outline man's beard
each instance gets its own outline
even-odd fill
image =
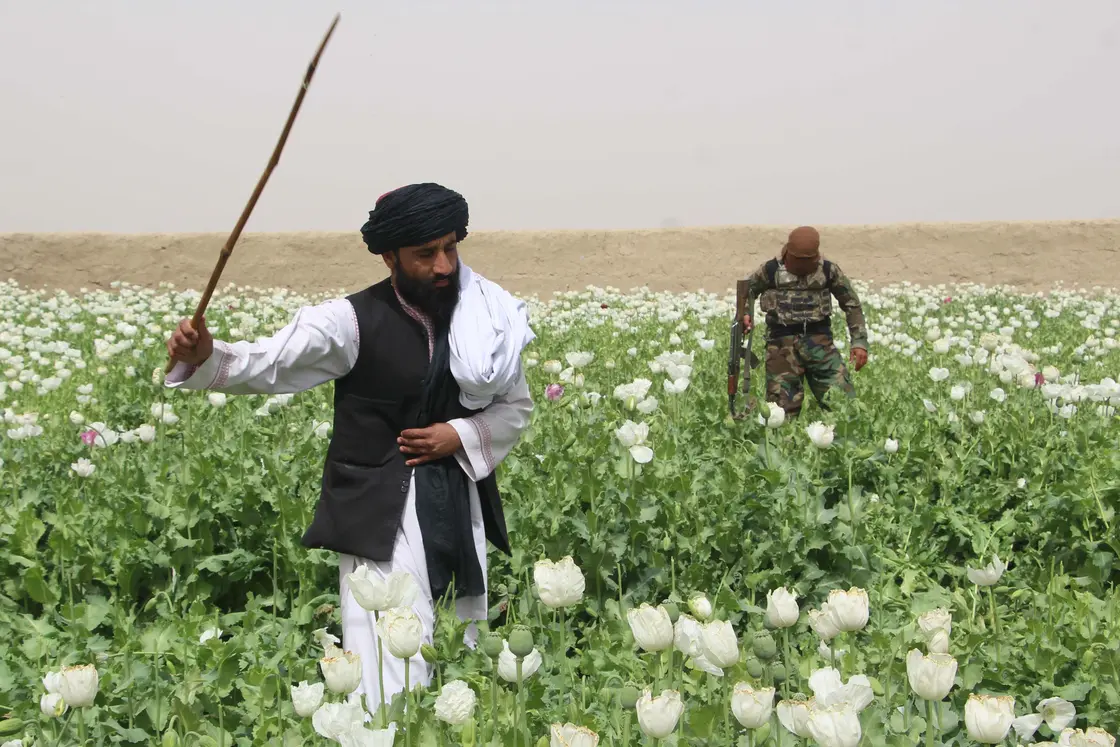
[[[398,267],[394,280],[395,285],[402,298],[410,304],[434,319],[445,324],[449,324],[460,295],[459,282],[459,268],[457,264],[455,269],[450,275],[436,276],[429,281],[414,278]],[[445,279],[448,283],[445,287],[435,287],[434,282]]]

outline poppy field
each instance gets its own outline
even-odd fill
[[[354,696],[354,658],[340,639],[337,555],[299,545],[315,505],[331,421],[331,386],[292,395],[242,396],[169,390],[162,383],[167,332],[193,311],[198,293],[126,286],[74,295],[33,291],[8,283],[0,286],[0,630],[0,745],[632,745],[938,745],[1013,744],[1112,745],[1120,726],[1120,449],[1120,295],[1100,290],[1026,294],[1008,288],[891,286],[860,289],[870,328],[871,363],[853,376],[857,397],[834,393],[824,410],[809,397],[798,419],[760,404],[741,422],[727,416],[728,334],[734,299],[723,293],[670,294],[597,288],[529,301],[536,338],[523,358],[536,406],[529,427],[498,473],[514,553],[489,555],[490,614],[475,648],[463,644],[464,622],[441,610],[433,644],[420,647],[405,579],[394,589],[370,589],[390,656],[424,656],[433,681],[382,706]],[[282,328],[299,306],[326,300],[280,290],[227,288],[217,292],[206,321],[222,340],[254,339]],[[754,369],[751,392],[763,402],[764,372]],[[840,346],[847,337],[840,314],[833,324]],[[753,345],[764,356],[761,325]]]

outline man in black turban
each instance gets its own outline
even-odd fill
[[[438,320],[449,321],[451,312],[458,302],[459,284],[457,245],[466,237],[469,214],[467,202],[459,193],[434,183],[423,183],[406,186],[390,192],[379,198],[361,230],[362,236],[371,253],[382,256],[390,270],[397,290],[407,301]]]
[[[383,684],[379,676],[376,614],[385,615],[390,608],[410,607],[423,626],[425,641],[432,641],[435,603],[449,594],[463,620],[486,619],[486,541],[507,553],[511,552],[494,470],[515,446],[528,423],[532,404],[519,356],[533,336],[524,304],[459,262],[458,243],[467,236],[468,208],[462,195],[434,183],[406,186],[379,197],[360,233],[370,252],[383,257],[391,277],[343,299],[300,309],[293,321],[270,338],[232,343],[213,340],[203,323],[196,332],[185,319],[166,345],[176,365],[167,378],[167,386],[242,394],[297,392],[334,380],[334,422],[314,518],[302,540],[305,546],[339,552],[343,647],[360,655],[363,672],[361,689],[372,709],[403,689],[403,661],[383,655]],[[410,661],[417,682],[428,682],[428,664],[418,655]],[[468,632],[472,645],[478,631],[472,625]]]

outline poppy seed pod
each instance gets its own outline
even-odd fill
[[[524,657],[529,655],[534,649],[534,643],[533,636],[529,628],[523,625],[516,625],[512,628],[509,640],[509,649],[516,657]]]

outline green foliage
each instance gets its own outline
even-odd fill
[[[925,645],[913,619],[936,606],[952,611],[951,652],[960,663],[956,687],[939,712],[939,742],[958,745],[964,738],[964,702],[970,692],[1014,694],[1020,716],[1046,697],[1064,697],[1078,707],[1078,727],[1120,728],[1120,629],[1117,419],[1107,411],[1108,390],[1065,385],[1052,408],[1043,393],[956,357],[979,352],[980,335],[1008,326],[1021,348],[1001,342],[995,353],[1080,374],[1084,385],[1119,367],[1113,337],[1081,326],[1091,315],[1103,330],[1116,325],[1115,300],[1068,295],[1051,298],[963,292],[946,305],[933,292],[899,288],[864,296],[872,329],[872,364],[855,376],[858,399],[833,398],[826,413],[810,402],[801,418],[774,429],[726,418],[726,301],[708,296],[577,294],[533,307],[537,338],[526,361],[536,405],[529,430],[498,471],[514,552],[489,556],[491,627],[506,635],[512,623],[529,625],[545,663],[523,688],[528,734],[534,742],[554,723],[583,723],[608,740],[640,732],[618,701],[624,685],[679,689],[686,705],[681,745],[732,745],[739,736],[722,687],[740,682],[806,694],[811,671],[827,665],[805,615],[835,590],[858,586],[870,593],[870,625],[838,640],[844,676],[862,672],[872,678],[877,697],[861,717],[868,744],[916,744],[925,736],[926,711],[909,693],[904,655]],[[82,714],[96,744],[151,744],[174,732],[184,745],[304,744],[318,738],[292,708],[289,688],[302,680],[319,681],[316,628],[339,634],[336,558],[299,545],[314,508],[327,441],[314,434],[317,423],[330,420],[330,386],[288,397],[235,396],[216,408],[203,393],[171,392],[148,375],[164,363],[160,331],[193,307],[193,297],[125,290],[74,298],[37,296],[9,287],[0,298],[7,326],[0,336],[8,433],[0,441],[0,634],[0,723],[41,745],[74,731],[74,713],[52,721],[38,712],[44,674],[64,666],[93,662],[101,675],[97,704]],[[718,618],[733,622],[743,656],[723,680],[703,673],[680,654],[637,654],[625,611],[670,599],[684,611],[694,591],[706,592]],[[435,640],[441,680],[464,679],[479,693],[478,744],[513,744],[516,688],[493,679],[494,663],[461,643],[465,624],[441,614]],[[560,620],[532,592],[532,564],[571,555],[586,577],[585,601]],[[304,299],[281,294],[210,310],[211,328],[255,336],[280,327]],[[796,591],[803,615],[789,633],[771,631],[778,655],[764,666],[748,654],[765,617],[767,591],[783,586]],[[433,719],[434,683],[420,698],[414,744],[450,744],[460,734]],[[693,352],[684,393],[665,393],[665,362],[649,365],[666,351]],[[638,465],[615,433],[628,420],[647,424],[652,461]],[[613,393],[636,378],[648,379],[658,407],[645,414]],[[985,567],[995,554],[1010,565],[990,594],[968,582],[967,569]],[[96,420],[125,437],[104,448],[85,444],[78,436]],[[546,374],[546,362],[576,351],[594,352],[594,360],[576,370]],[[956,340],[951,353],[937,354],[925,339],[927,319]],[[835,427],[829,449],[814,448],[804,428],[816,419]],[[84,479],[70,465],[89,458],[96,470]],[[556,402],[543,395],[552,382],[566,387]],[[50,388],[59,360],[71,375]],[[157,430],[150,444],[136,435],[145,423]],[[948,369],[948,381],[934,382],[929,367]],[[888,437],[900,443],[897,454],[883,449]],[[159,402],[175,413],[161,422]],[[224,634],[199,643],[211,627]]]

